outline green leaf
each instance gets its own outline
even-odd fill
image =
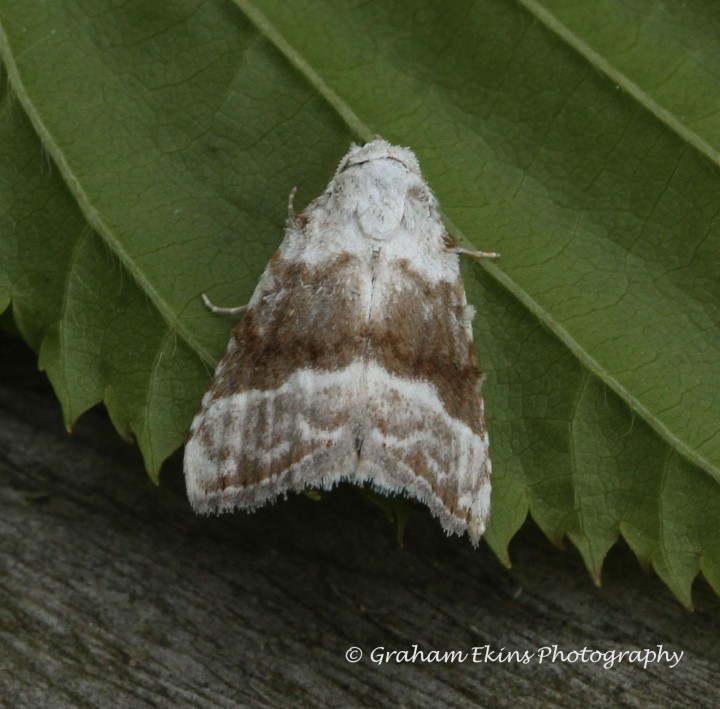
[[[0,0],[0,45],[7,72],[0,124],[0,308],[10,296],[15,320],[53,382],[69,425],[86,409],[102,399],[121,433],[137,438],[152,476],[181,441],[233,323],[204,312],[199,295],[206,290],[216,303],[242,304],[281,238],[287,193],[297,184],[301,204],[319,194],[350,141],[378,134],[415,149],[455,236],[469,244],[502,252],[500,263],[465,267],[469,296],[478,308],[476,343],[487,377],[485,388],[494,462],[493,514],[486,540],[507,564],[509,542],[529,513],[556,544],[569,537],[598,583],[604,556],[621,535],[687,606],[698,570],[720,593],[720,222],[720,122],[717,36],[720,32],[720,9],[710,1],[667,5],[659,0],[522,0],[369,2],[174,0],[166,2]]]

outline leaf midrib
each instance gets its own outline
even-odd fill
[[[31,122],[44,148],[48,151],[63,177],[65,184],[73,195],[85,219],[94,231],[117,257],[140,288],[155,306],[170,330],[176,332],[200,358],[204,362],[213,368],[216,360],[211,353],[176,315],[170,305],[161,295],[144,272],[125,249],[94,206],[68,163],[62,150],[48,130],[26,90],[8,43],[4,28],[0,23],[0,50],[8,75],[8,79],[24,110]]]

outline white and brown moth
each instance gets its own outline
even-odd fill
[[[459,269],[459,252],[478,257],[497,255],[463,250],[450,238],[439,217],[437,201],[422,176],[416,156],[409,150],[377,139],[361,147],[352,145],[325,191],[299,215],[294,214],[291,194],[286,235],[267,267],[248,305],[237,308],[209,308],[242,315],[189,432],[184,461],[188,497],[195,511],[206,513],[255,508],[290,492],[313,488],[329,489],[341,481],[370,485],[379,492],[405,494],[427,505],[448,533],[465,533],[476,546],[489,518],[491,466],[480,385],[482,374],[476,363],[471,324],[475,309],[468,305]]]

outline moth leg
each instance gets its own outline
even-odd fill
[[[499,258],[500,254],[493,252],[485,252],[468,249],[462,247],[451,237],[449,233],[445,232],[443,239],[446,250],[451,253],[464,254],[478,259],[487,258]]]
[[[232,307],[219,307],[213,304],[209,299],[206,294],[202,293],[202,298],[205,305],[210,311],[216,314],[233,315],[240,315],[247,307],[247,305]]]
[[[488,258],[492,259],[499,258],[501,254],[494,252],[487,252],[471,250],[457,246],[449,249],[450,252],[460,254],[464,254],[477,259]]]

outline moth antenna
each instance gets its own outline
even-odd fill
[[[247,305],[231,307],[218,307],[211,302],[205,293],[203,293],[202,298],[205,306],[212,312],[216,314],[231,315],[235,316],[241,314],[247,307]]]
[[[293,222],[297,220],[297,215],[294,208],[294,201],[297,191],[297,185],[291,189],[288,200],[288,217],[289,221]]]

